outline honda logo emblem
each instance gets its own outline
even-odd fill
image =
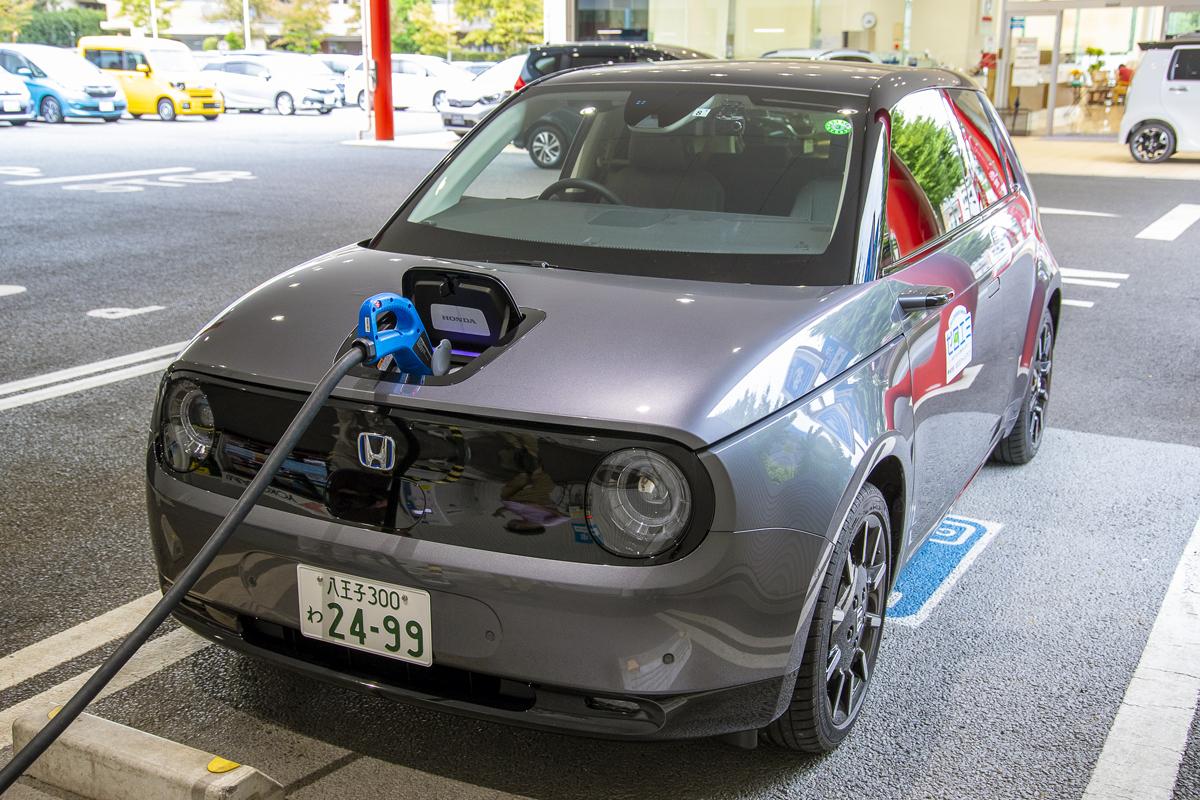
[[[363,432],[358,435],[358,457],[361,465],[369,469],[384,471],[389,471],[395,466],[395,442],[393,438],[383,434]]]

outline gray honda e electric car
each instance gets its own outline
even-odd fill
[[[612,65],[553,74],[518,91],[459,143],[374,237],[301,264],[240,298],[196,335],[162,380],[147,457],[149,524],[162,585],[169,587],[254,475],[315,383],[352,344],[363,298],[390,290],[412,300],[432,339],[451,341],[451,371],[422,380],[387,367],[358,367],[337,387],[257,506],[176,613],[179,621],[218,643],[319,678],[422,706],[547,729],[634,740],[724,735],[814,752],[833,749],[856,723],[872,680],[893,580],[986,460],[1026,463],[1042,444],[1060,299],[1059,271],[1043,237],[1032,191],[991,105],[967,79],[947,71],[779,60]],[[531,122],[554,112],[580,118],[559,171],[540,170],[510,144]]]

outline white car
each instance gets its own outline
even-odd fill
[[[1141,43],[1144,55],[1135,73],[1127,95],[1125,112],[1119,131],[1119,141],[1128,144],[1132,157],[1139,162],[1154,163],[1165,161],[1177,151],[1200,151],[1200,34],[1190,34],[1166,41]]]
[[[344,106],[347,102],[345,89],[346,75],[364,60],[361,55],[317,53],[308,57],[318,60],[334,73],[336,82],[341,96],[341,102]]]
[[[529,55],[523,53],[496,64],[456,91],[449,92],[439,108],[444,128],[461,136],[473,128],[505,98],[514,91],[514,86]]]
[[[412,54],[392,54],[392,87],[393,107],[397,109],[424,109],[439,108],[447,94],[460,92],[474,78],[469,72],[432,56]],[[346,73],[345,87],[347,102],[356,102],[360,107],[367,108],[367,89],[364,69],[361,63]]]
[[[0,121],[6,121],[15,126],[23,126],[34,117],[34,110],[30,94],[23,79],[0,68]]]
[[[211,59],[203,67],[205,74],[211,76],[224,96],[226,109],[256,112],[273,107],[280,115],[290,115],[302,110],[314,110],[321,114],[327,114],[342,101],[335,74],[321,63],[299,54],[272,54],[240,53]]]

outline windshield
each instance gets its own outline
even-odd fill
[[[100,70],[79,56],[71,52],[47,47],[31,50],[24,53],[33,64],[55,79],[72,83],[97,83],[107,84],[111,83]]]
[[[183,50],[151,49],[146,51],[146,58],[154,69],[169,72],[190,72],[199,70],[199,66],[190,51]]]
[[[846,107],[846,96],[804,91],[671,83],[549,88],[527,91],[492,117],[427,183],[374,242],[383,249],[440,257],[501,262],[531,262],[592,271],[752,283],[837,285],[851,282],[850,244],[855,204],[856,141],[861,135],[863,109]],[[540,169],[514,142],[544,156],[546,147],[562,150],[553,169]]]

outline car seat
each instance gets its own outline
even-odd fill
[[[628,205],[656,208],[667,208],[723,212],[725,203],[724,190],[717,178],[701,164],[693,146],[694,136],[631,129],[628,148],[629,164],[617,170],[605,183]]]

